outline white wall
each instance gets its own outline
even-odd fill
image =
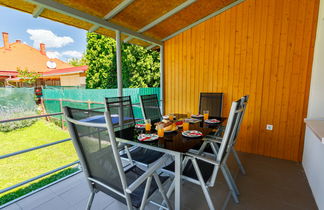
[[[324,0],[320,0],[320,5],[316,38],[315,45],[314,57],[311,81],[310,94],[309,99],[308,110],[308,114],[307,118],[324,118]],[[318,207],[320,210],[324,210],[324,146],[311,130],[308,128],[306,128],[305,137],[303,159],[302,163],[309,183],[311,188]]]
[[[302,163],[309,183],[317,205],[320,210],[324,210],[324,146],[315,134],[308,128],[306,128],[304,148],[303,159]]]
[[[309,98],[308,111],[308,118],[315,118],[324,117],[324,0],[320,0],[320,4],[318,22],[316,38],[315,45],[314,57],[312,73],[311,80],[310,94]]]

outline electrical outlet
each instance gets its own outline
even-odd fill
[[[273,130],[273,125],[267,124],[266,126],[266,130]]]

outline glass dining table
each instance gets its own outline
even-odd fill
[[[117,131],[115,131],[116,140],[129,145],[136,146],[160,152],[170,155],[174,157],[175,165],[174,181],[175,183],[175,196],[174,207],[176,210],[180,210],[181,204],[181,174],[182,170],[181,169],[183,157],[189,150],[193,148],[198,147],[202,144],[203,137],[213,132],[224,122],[225,118],[216,118],[221,122],[213,124],[206,124],[202,118],[199,122],[194,123],[190,123],[189,130],[196,130],[201,132],[203,136],[189,138],[182,135],[183,129],[179,128],[172,132],[165,132],[163,137],[159,137],[159,139],[149,142],[138,141],[138,136],[143,133],[157,133],[154,125],[150,131],[145,131],[145,129],[137,128],[134,126],[128,126]],[[104,123],[104,118],[99,120],[99,118],[87,120],[88,122],[99,123],[97,122]],[[188,115],[180,114],[175,114],[176,119],[181,119],[186,117]]]
[[[152,126],[152,129],[148,132],[143,129],[139,129],[134,126],[119,130],[120,131],[115,132],[115,135],[118,141],[128,144],[145,148],[161,152],[168,154],[174,157],[175,165],[175,175],[174,179],[175,185],[175,197],[174,205],[175,209],[180,210],[181,208],[181,167],[184,154],[193,148],[198,147],[202,144],[203,137],[211,133],[216,130],[221,123],[226,119],[224,118],[217,118],[221,121],[216,124],[206,124],[202,118],[200,122],[194,123],[190,123],[189,130],[196,130],[202,132],[203,135],[200,137],[190,138],[182,136],[183,129],[181,128],[175,131],[171,132],[165,132],[164,137],[160,137],[158,140],[151,142],[142,142],[138,140],[138,136],[143,133],[156,133],[155,126]],[[181,119],[186,117],[188,115],[180,114],[175,114],[176,119]]]

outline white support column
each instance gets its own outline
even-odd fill
[[[163,116],[164,114],[164,46],[163,44],[160,48],[160,90],[161,110]]]
[[[122,73],[121,50],[121,35],[120,31],[116,31],[116,58],[117,76],[117,81],[118,95],[119,97],[123,95],[122,90],[123,92],[122,77]]]
[[[123,92],[122,77],[122,68],[121,49],[121,34],[119,30],[117,30],[116,33],[116,58],[117,76],[117,81],[118,97],[119,97],[123,96]],[[124,104],[120,103],[119,108],[119,125],[123,130],[123,109],[123,105]]]

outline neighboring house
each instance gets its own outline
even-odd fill
[[[54,58],[55,59],[49,58],[46,54],[45,44],[41,43],[40,46],[40,50],[34,48],[17,40],[13,43],[9,43],[9,38],[8,33],[4,32],[2,33],[3,41],[3,47],[0,47],[0,85],[12,85],[17,87],[26,86],[18,76],[17,68],[26,69],[31,72],[38,72],[41,76],[36,82],[35,86],[47,85],[60,86],[85,86],[85,71],[87,70],[87,66],[75,67],[58,59]]]

